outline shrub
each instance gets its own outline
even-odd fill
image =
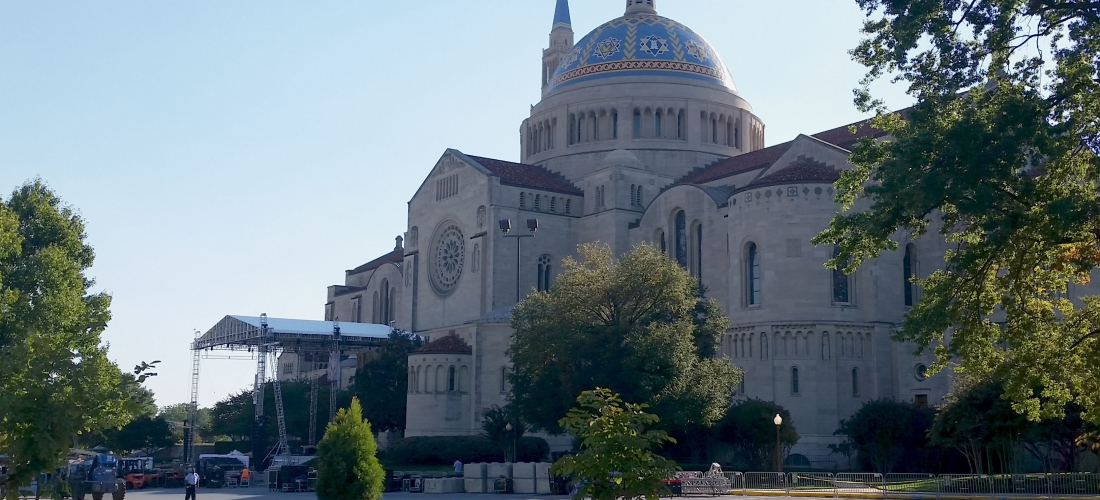
[[[372,433],[370,423],[362,419],[362,408],[357,398],[353,398],[349,408],[340,409],[335,419],[327,425],[325,434],[318,446],[317,467],[317,496],[319,500],[377,500],[381,498],[383,489],[384,472],[376,457],[377,446]]]
[[[484,436],[443,436],[441,437],[411,437],[398,440],[389,445],[381,454],[382,458],[392,463],[406,465],[448,465],[458,460],[464,463],[489,462],[503,462],[504,454],[496,444]],[[541,438],[527,436],[520,439],[517,445],[519,460],[523,462],[539,461],[548,454],[549,447],[545,440]]]

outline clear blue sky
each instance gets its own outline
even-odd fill
[[[190,344],[194,330],[205,331],[227,313],[322,319],[327,285],[342,283],[344,272],[390,250],[405,227],[407,201],[445,148],[514,161],[519,159],[519,124],[540,97],[539,70],[555,0],[382,2],[378,0],[314,2],[259,1],[77,2],[0,2],[0,193],[39,176],[87,219],[89,240],[96,250],[95,289],[113,294],[113,318],[105,334],[112,357],[126,370],[142,360],[162,360],[160,375],[149,382],[161,406],[189,400]],[[659,12],[691,27],[711,42],[728,64],[739,90],[766,124],[768,145],[863,119],[851,103],[851,91],[863,73],[846,52],[857,43],[863,17],[854,0],[660,0]],[[208,360],[203,365],[200,402],[204,407],[251,385],[253,362]],[[573,0],[571,7],[576,38],[623,12],[622,0]],[[910,102],[895,88],[884,93],[895,108]]]

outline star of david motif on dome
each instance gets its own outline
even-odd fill
[[[610,37],[598,43],[594,54],[601,59],[605,59],[617,53],[620,48],[620,40],[614,37]]]
[[[646,53],[652,56],[660,55],[666,53],[668,50],[668,45],[666,40],[655,35],[650,35],[645,37],[641,41],[641,49]]]
[[[692,40],[686,44],[688,53],[700,61],[707,61],[710,57],[709,50],[703,45]]]

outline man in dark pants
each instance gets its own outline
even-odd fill
[[[196,490],[199,478],[194,469],[190,469],[184,479],[186,492],[185,495],[185,500],[196,500]]]

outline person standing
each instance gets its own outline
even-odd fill
[[[185,500],[196,500],[196,490],[199,479],[199,477],[194,469],[190,469],[184,479],[186,492],[185,495]]]
[[[250,484],[250,471],[247,466],[241,471],[240,480],[240,487],[248,487]]]
[[[459,460],[456,460],[453,465],[454,469],[455,474],[462,474],[464,469],[463,463]]]

